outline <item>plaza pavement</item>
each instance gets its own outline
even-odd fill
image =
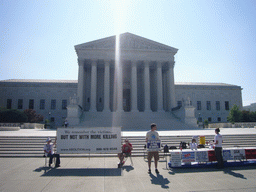
[[[231,167],[220,170],[209,168],[193,169],[195,168],[173,169],[167,169],[165,159],[161,159],[158,167],[160,174],[156,174],[153,169],[154,163],[152,163],[152,175],[147,174],[147,163],[143,157],[133,157],[133,166],[130,166],[130,159],[122,169],[117,168],[118,159],[111,157],[106,158],[101,157],[99,158],[61,158],[61,167],[56,169],[52,168],[44,167],[45,162],[44,158],[0,158],[0,191],[55,191],[66,191],[111,192],[116,191],[120,192],[127,191],[131,192],[158,191],[216,191],[221,192],[232,191],[236,192],[241,191],[252,192],[256,191],[256,166],[240,167]],[[37,136],[37,134],[48,136],[55,136],[57,131],[45,130],[20,130],[15,133],[6,131],[0,132],[1,136],[12,136],[18,133],[22,136]],[[256,130],[254,129],[222,129],[222,134],[255,134]],[[212,129],[207,130],[199,130],[189,133],[193,135],[199,135],[214,134]],[[169,133],[160,131],[160,135],[165,134],[188,134],[187,131],[183,132],[177,131],[170,131]],[[144,132],[124,132],[122,136],[146,134]]]

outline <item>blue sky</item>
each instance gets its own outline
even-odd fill
[[[248,105],[256,102],[256,21],[256,0],[250,0],[192,0],[161,0],[157,1],[145,0],[123,1],[115,0],[71,0],[37,1],[17,0],[13,1],[5,0],[0,0],[0,80],[11,79],[63,79],[76,80],[78,76],[78,70],[77,57],[74,49],[75,45],[126,32],[132,33],[179,49],[175,58],[176,62],[174,71],[175,77],[175,82],[212,82],[232,84],[242,86],[243,105]]]

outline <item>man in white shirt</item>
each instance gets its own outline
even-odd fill
[[[159,173],[159,172],[157,168],[158,161],[159,159],[159,149],[154,149],[156,150],[151,151],[153,150],[148,151],[148,166],[149,168],[148,173],[151,174],[151,161],[152,157],[154,157],[155,167],[155,171],[158,175]],[[157,127],[156,124],[152,123],[151,126],[151,130],[147,132],[146,137],[146,143],[148,144],[149,141],[159,141],[160,143],[159,135],[156,131]]]

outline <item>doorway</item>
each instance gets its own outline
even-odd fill
[[[131,103],[130,94],[130,89],[124,89],[123,92],[123,108],[125,112],[131,111],[130,110]]]

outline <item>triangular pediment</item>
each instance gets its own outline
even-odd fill
[[[139,36],[129,33],[122,33],[124,34],[120,34],[120,46],[121,50],[143,50],[160,51],[160,50],[164,51],[168,51],[176,53],[178,49],[159,43]],[[75,46],[76,51],[77,50],[95,49],[110,49],[115,50],[116,42],[116,36],[113,36],[109,37],[93,41]]]

